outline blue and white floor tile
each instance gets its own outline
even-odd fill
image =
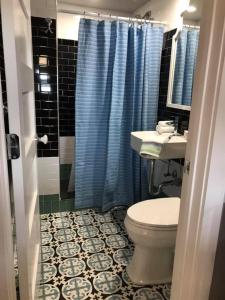
[[[125,231],[123,222],[126,213],[125,209],[116,210],[103,214],[98,213],[95,209],[89,209],[71,212],[56,213],[41,215],[41,234],[42,242],[40,286],[38,290],[38,299],[43,300],[122,300],[130,299],[137,300],[168,300],[170,297],[170,284],[144,286],[146,287],[137,286],[131,282],[126,272],[126,267],[132,256],[133,250],[133,243],[129,240]]]

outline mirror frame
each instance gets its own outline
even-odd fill
[[[191,111],[191,106],[184,105],[180,104],[174,104],[172,101],[173,92],[173,88],[175,69],[176,60],[177,44],[177,38],[180,33],[182,29],[183,28],[177,28],[177,30],[175,34],[173,35],[172,42],[171,54],[170,65],[169,77],[168,86],[167,98],[167,102],[166,106],[172,108],[188,111]]]

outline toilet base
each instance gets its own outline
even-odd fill
[[[152,248],[136,245],[133,256],[131,261],[127,267],[127,271],[128,275],[133,283],[140,285],[158,284],[167,283],[171,282],[172,276],[173,265],[174,255],[174,248],[162,248],[164,249],[156,248]]]

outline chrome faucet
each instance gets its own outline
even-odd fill
[[[174,116],[174,121],[175,133],[179,132],[178,131],[179,123],[179,116]]]

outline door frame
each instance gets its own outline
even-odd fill
[[[198,60],[193,93],[193,102],[190,120],[189,141],[187,145],[186,161],[191,161],[190,175],[184,174],[182,193],[181,209],[178,229],[171,300],[181,300],[193,299],[204,300],[208,299],[212,276],[222,210],[225,191],[225,159],[223,159],[225,151],[225,139],[219,137],[224,134],[225,122],[225,28],[224,26],[225,6],[224,0],[205,0],[201,25],[201,29]],[[3,233],[4,248],[0,248],[0,258],[7,249],[4,264],[6,276],[0,278],[0,289],[4,283],[6,294],[5,299],[13,300],[15,290],[12,286],[12,270],[8,267],[12,265],[12,242],[5,233],[11,231],[11,218],[9,212],[8,176],[6,165],[5,137],[2,133],[3,115],[0,111],[0,150],[0,165],[2,173],[0,187],[1,200],[0,205],[0,230],[0,238]],[[11,244],[10,248],[6,247]]]
[[[208,299],[210,290],[219,231],[224,199],[225,193],[225,141],[224,137],[225,119],[225,4],[224,0],[204,0],[199,46],[199,50],[193,92],[193,98],[189,128],[189,134],[186,155],[186,164],[190,161],[190,174],[184,173],[182,189],[180,214],[178,227],[171,295],[171,300],[187,300],[191,299],[204,300]]]
[[[14,261],[12,229],[11,212],[10,202],[9,183],[8,173],[7,156],[7,152],[5,134],[4,117],[2,96],[1,79],[1,74],[0,77],[0,175],[0,238],[0,299],[11,300],[16,300],[16,287],[15,282]]]

